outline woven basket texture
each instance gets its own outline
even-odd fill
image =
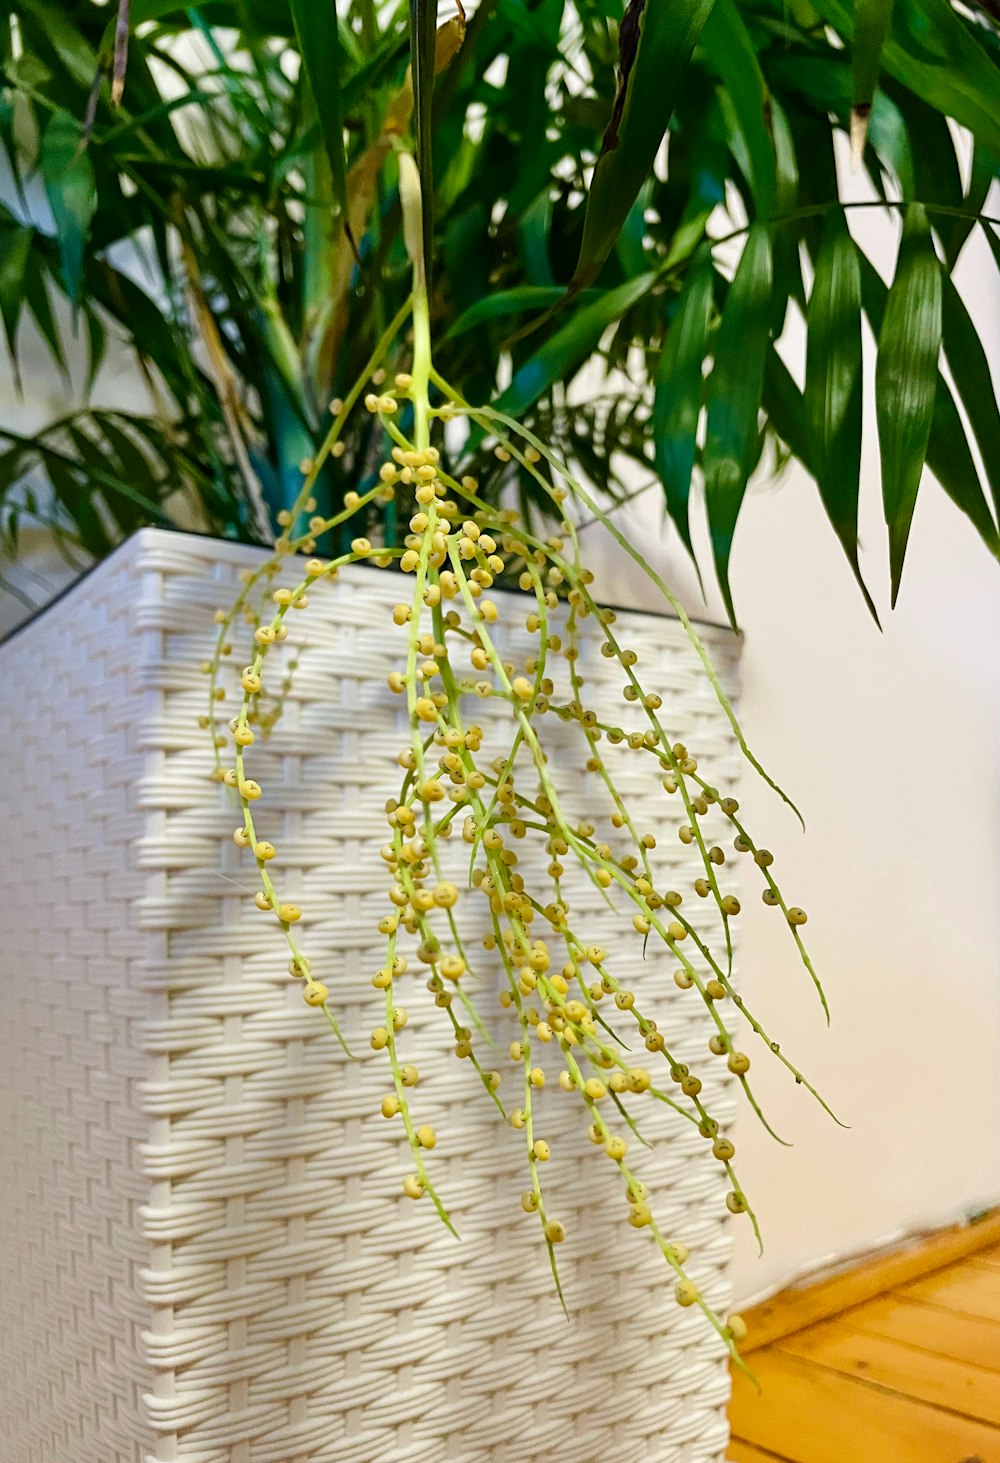
[[[539,1097],[549,1208],[569,1230],[558,1254],[569,1319],[557,1301],[537,1223],[517,1202],[527,1180],[522,1137],[502,1122],[416,975],[401,982],[410,1016],[401,1049],[421,1070],[414,1112],[440,1134],[430,1167],[462,1241],[400,1190],[410,1163],[397,1126],[379,1115],[388,1063],[366,1040],[383,1009],[370,977],[386,956],[375,925],[387,910],[383,804],[397,786],[404,727],[385,676],[400,663],[405,636],[390,624],[398,576],[358,567],[316,593],[291,630],[299,661],[274,734],[251,749],[259,833],[277,844],[280,895],[302,903],[301,943],[332,990],[355,1060],[347,1059],[288,973],[280,930],[253,906],[256,871],[229,838],[238,817],[227,790],[211,782],[202,663],[214,642],[213,612],[235,596],[239,570],[261,562],[256,550],[146,529],[0,650],[8,873],[0,920],[0,1235],[0,1454],[6,1463],[590,1463],[613,1457],[656,1463],[712,1463],[725,1455],[728,1374],[721,1346],[699,1312],[674,1305],[670,1273],[645,1234],[629,1229],[617,1169],[587,1143],[583,1107],[551,1079]],[[650,1099],[631,1153],[665,1231],[691,1247],[690,1271],[720,1310],[729,1299],[725,1178],[692,1125]],[[673,962],[643,944],[588,883],[566,882],[576,928],[612,951],[611,965],[704,1079],[710,1108],[727,1124],[736,1108],[731,1088],[714,1073],[699,999],[672,984]],[[623,613],[617,629],[664,700],[663,718],[719,786],[733,791],[738,775],[727,724],[681,627],[670,619]],[[689,888],[696,871],[676,835],[677,801],[661,791],[652,756],[606,747],[621,788],[659,842],[653,856],[664,883]],[[579,729],[549,727],[552,774],[574,816],[588,816],[613,840],[600,779],[584,772]],[[610,721],[639,724],[591,629],[580,652],[589,704]],[[498,1036],[502,1096],[515,1107],[518,1085],[496,996],[498,973],[484,964],[473,987]],[[485,728],[484,755],[503,752],[510,710],[475,699],[468,714]],[[727,686],[735,681],[734,638],[708,629],[707,645]],[[472,893],[459,904],[467,931],[483,928],[484,899]],[[469,849],[455,837],[446,872],[465,885]],[[544,871],[547,855],[524,847],[522,871]],[[240,625],[232,660],[238,673],[250,632]],[[512,659],[529,649],[527,632],[507,639]],[[519,597],[496,596],[521,619]]]

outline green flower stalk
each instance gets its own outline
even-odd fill
[[[761,874],[764,902],[779,909],[818,988],[801,936],[805,913],[787,905],[773,877],[771,853],[756,844],[739,816],[739,803],[705,777],[692,750],[667,734],[661,697],[644,682],[636,653],[620,640],[614,613],[597,604],[568,509],[573,501],[604,517],[595,501],[545,443],[507,416],[471,405],[434,369],[423,253],[419,182],[412,158],[399,154],[404,232],[413,267],[413,297],[387,329],[364,375],[342,404],[316,461],[303,464],[304,483],[269,560],[245,578],[235,604],[221,611],[204,725],[214,732],[217,777],[235,790],[243,814],[234,840],[253,854],[261,879],[256,904],[277,919],[288,943],[290,973],[342,1042],[335,993],[315,977],[297,933],[301,909],[282,898],[271,872],[281,852],[259,834],[254,813],[262,790],[251,774],[254,743],[275,719],[274,702],[262,703],[275,649],[288,638],[288,620],[346,564],[364,561],[399,572],[401,595],[391,614],[403,642],[388,688],[406,701],[408,738],[399,753],[399,791],[386,806],[387,838],[380,851],[390,882],[384,918],[385,959],[371,981],[384,996],[384,1014],[369,1043],[385,1056],[392,1085],[380,1111],[402,1127],[413,1165],[402,1186],[415,1201],[426,1197],[452,1227],[433,1177],[434,1130],[419,1117],[419,1069],[405,1058],[403,983],[415,964],[449,1027],[457,1060],[470,1063],[499,1115],[521,1136],[528,1182],[520,1206],[538,1220],[558,1290],[557,1248],[566,1238],[565,1226],[549,1207],[544,1176],[552,1148],[538,1122],[535,1098],[548,1079],[540,1057],[547,1050],[561,1059],[558,1086],[579,1109],[582,1130],[602,1158],[618,1167],[630,1226],[647,1232],[673,1276],[678,1304],[699,1307],[733,1353],[745,1330],[739,1317],[717,1315],[687,1273],[687,1247],[660,1229],[649,1192],[630,1162],[642,1107],[663,1103],[692,1124],[729,1178],[728,1209],[758,1223],[733,1165],[736,1149],[709,1108],[700,1074],[679,1060],[654,1017],[615,973],[615,958],[579,928],[564,889],[567,866],[577,866],[622,914],[623,934],[671,953],[676,985],[704,1006],[709,1051],[738,1081],[756,1114],[765,1121],[749,1082],[750,1057],[734,1043],[720,1009],[730,1002],[754,1035],[822,1102],[733,989],[731,927],[741,903],[724,885],[729,856],[710,830],[721,822],[734,837],[733,849]],[[485,434],[495,455],[529,473],[550,504],[555,533],[543,540],[512,510],[488,505],[474,476],[450,476],[434,437],[443,424],[461,418]],[[687,913],[681,891],[659,887],[650,854],[656,844],[620,791],[608,745],[639,756],[664,797],[678,799],[684,813],[679,835],[701,864],[693,887],[702,907]],[[349,493],[340,516],[317,518],[311,490],[326,458],[335,456],[348,413],[360,408],[381,422],[388,448],[375,485],[367,494]],[[479,898],[489,911],[485,950],[502,968],[501,1006],[517,1024],[509,1055],[516,1093],[508,1106],[502,1074],[487,1058],[489,1023],[471,995],[479,954],[471,949],[455,913],[462,900]],[[587,771],[598,779],[611,801],[614,845],[564,807],[547,759],[547,729],[554,721],[579,731]],[[628,728],[603,720],[588,706],[578,663],[583,622],[599,627],[602,654],[621,668],[623,699],[636,718]],[[335,558],[315,557],[317,541],[370,502],[407,509],[408,530],[398,543],[356,540]],[[505,658],[500,635],[504,611],[489,593],[501,576],[515,576],[525,598],[524,624],[536,647],[521,665]],[[241,674],[242,701],[226,735],[219,730],[220,670],[239,621],[252,631],[253,652]],[[697,634],[665,585],[660,585],[687,628],[743,753],[755,763]],[[443,876],[443,847],[455,837],[469,849],[470,877],[465,890]],[[516,848],[540,842],[549,858],[545,883],[531,887],[520,870]],[[399,350],[407,318],[412,325],[412,363],[388,382],[387,364]],[[502,703],[508,714],[486,731],[475,718],[476,702]],[[277,577],[298,553],[307,556],[297,584],[277,587]],[[626,1036],[641,1042],[647,1067],[629,1060]],[[222,764],[230,735],[236,747],[232,766]]]

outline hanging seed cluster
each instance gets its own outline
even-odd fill
[[[301,516],[315,513],[310,487],[353,402],[341,404],[320,460],[303,464],[305,487],[269,562],[245,577],[236,604],[220,612],[216,655],[207,665],[211,706],[202,723],[215,731],[216,776],[236,792],[243,815],[233,839],[254,858],[261,880],[256,905],[280,923],[289,947],[289,972],[338,1036],[336,993],[314,977],[297,932],[302,910],[282,897],[275,875],[281,853],[257,825],[262,788],[252,775],[253,745],[278,714],[295,662],[275,671],[273,654],[288,636],[288,622],[348,562],[395,566],[401,593],[390,618],[399,635],[399,663],[387,682],[405,706],[409,737],[399,751],[399,793],[386,805],[381,856],[388,884],[384,918],[385,959],[371,981],[384,998],[384,1016],[370,1033],[370,1046],[385,1056],[388,1085],[381,1113],[401,1128],[413,1162],[402,1188],[414,1201],[427,1197],[448,1220],[433,1180],[434,1129],[420,1118],[420,1073],[406,1048],[407,1000],[420,984],[450,1026],[456,1060],[474,1067],[486,1096],[523,1141],[526,1180],[520,1206],[537,1219],[559,1285],[554,1253],[567,1231],[547,1202],[545,1176],[552,1149],[536,1117],[536,1096],[548,1079],[540,1058],[559,1053],[558,1086],[579,1110],[581,1131],[598,1160],[618,1168],[627,1223],[647,1232],[673,1273],[678,1304],[700,1306],[731,1348],[745,1330],[739,1317],[717,1317],[685,1270],[686,1248],[660,1230],[646,1185],[631,1166],[631,1144],[646,1105],[664,1103],[691,1121],[729,1178],[728,1208],[757,1224],[734,1167],[735,1146],[704,1102],[701,1072],[680,1061],[641,995],[617,979],[615,954],[593,943],[577,923],[563,885],[573,862],[623,910],[621,939],[663,947],[675,963],[674,982],[705,1009],[707,1063],[724,1063],[763,1120],[749,1080],[751,1057],[730,1036],[724,1009],[735,1006],[749,1033],[813,1091],[733,989],[731,926],[741,907],[726,878],[735,860],[754,866],[763,899],[786,922],[812,974],[800,935],[806,913],[786,904],[772,873],[772,854],[755,843],[733,798],[705,777],[694,750],[673,739],[663,724],[661,698],[645,682],[636,652],[619,638],[614,613],[596,604],[565,505],[581,488],[534,438],[488,412],[473,410],[441,381],[437,419],[462,413],[492,432],[496,455],[521,462],[548,495],[559,532],[544,540],[529,532],[515,512],[487,505],[474,478],[448,476],[436,446],[417,447],[397,426],[399,404],[413,392],[412,376],[399,373],[388,391],[380,371],[363,407],[382,419],[388,451],[371,492],[348,494],[343,514],[291,531]],[[678,837],[698,853],[701,871],[689,889],[659,886],[649,857],[657,839],[619,794],[608,746],[623,747],[647,766],[652,787],[683,810]],[[545,756],[547,722],[572,725],[582,739],[585,765],[613,807],[608,829],[574,819],[563,808]],[[468,949],[455,911],[462,900],[482,901],[488,928],[482,943],[504,970],[500,1004],[517,1022],[517,1037],[499,1066],[484,1036],[489,1021],[471,996],[480,949]],[[402,543],[376,545],[362,537],[334,559],[314,558],[316,539],[368,505],[396,498],[413,508]],[[600,626],[600,652],[621,667],[622,725],[605,722],[588,705],[578,640],[586,620]],[[517,608],[534,648],[521,664],[504,658],[500,648],[500,603],[489,594],[499,576],[514,574],[525,596]],[[224,694],[218,675],[236,623],[251,627],[253,650],[240,674],[242,702],[224,733],[216,724]],[[467,889],[441,877],[442,847],[450,839],[468,846],[472,873]],[[527,840],[542,840],[549,862],[543,887],[525,884],[518,853]],[[295,587],[272,587],[293,553],[308,556]],[[507,713],[487,738],[476,711],[499,698]]]
[[[556,1251],[568,1233],[548,1204],[545,1177],[552,1145],[536,1119],[536,1095],[548,1082],[542,1056],[558,1054],[558,1082],[598,1160],[617,1168],[628,1224],[647,1233],[673,1274],[676,1302],[700,1308],[733,1353],[746,1328],[738,1316],[717,1316],[685,1269],[688,1250],[660,1228],[648,1188],[632,1167],[630,1141],[650,1104],[665,1104],[690,1121],[729,1180],[728,1208],[758,1226],[734,1166],[735,1146],[707,1106],[701,1073],[681,1060],[640,994],[618,979],[618,953],[591,942],[566,895],[566,867],[580,869],[622,914],[620,937],[666,950],[675,964],[674,981],[704,1008],[708,1062],[724,1063],[763,1122],[748,1076],[752,1059],[732,1040],[721,1006],[735,1005],[749,1032],[821,1100],[733,989],[731,926],[741,907],[725,876],[732,856],[756,866],[763,898],[785,921],[818,988],[801,936],[805,913],[787,905],[773,876],[771,853],[755,844],[734,799],[704,776],[696,752],[667,733],[656,688],[646,684],[637,654],[616,632],[615,614],[595,603],[569,509],[574,500],[596,516],[659,588],[686,627],[742,751],[763,777],[684,609],[545,443],[492,408],[473,408],[434,370],[422,242],[420,180],[413,158],[401,148],[398,159],[404,236],[413,267],[413,292],[345,401],[332,402],[333,424],[315,461],[302,463],[303,485],[267,564],[247,575],[234,605],[220,612],[216,653],[206,666],[217,778],[234,789],[243,815],[233,837],[257,862],[259,910],[277,920],[288,942],[290,973],[339,1038],[336,994],[315,977],[297,933],[302,910],[283,898],[272,874],[282,855],[255,822],[262,788],[251,774],[254,742],[277,716],[295,663],[275,675],[271,657],[288,636],[288,622],[345,564],[366,561],[396,573],[400,593],[390,618],[399,635],[399,664],[387,681],[405,707],[408,736],[398,754],[399,792],[386,806],[381,856],[389,884],[380,929],[386,953],[371,982],[384,996],[383,1020],[370,1032],[370,1047],[384,1055],[390,1088],[380,1104],[383,1117],[401,1127],[413,1162],[402,1188],[415,1202],[427,1198],[451,1227],[432,1175],[436,1132],[421,1117],[420,1071],[408,1057],[404,996],[420,982],[449,1025],[456,1059],[473,1067],[488,1099],[523,1141],[527,1182],[520,1205],[539,1224],[560,1296]],[[555,533],[543,540],[513,511],[486,503],[474,476],[450,476],[432,436],[458,416],[489,441],[500,462],[518,462],[549,501]],[[655,835],[620,795],[608,746],[624,748],[648,767],[651,786],[681,805],[680,840],[698,854],[701,871],[690,889],[663,888],[652,869]],[[363,396],[363,406],[384,428],[387,454],[369,491],[347,493],[340,515],[317,518],[312,490],[325,459],[342,454],[341,431]],[[608,829],[573,817],[562,804],[545,751],[553,721],[582,737],[585,766],[613,808]],[[479,901],[486,918],[485,954],[502,967],[501,1005],[517,1025],[505,1062],[495,1066],[486,1018],[472,999],[480,950],[469,949],[456,909],[463,900]],[[579,666],[581,625],[599,625],[601,653],[621,669],[623,724],[605,722],[590,705]],[[394,505],[409,527],[399,544],[357,539],[337,558],[314,557],[319,538],[377,502]],[[253,649],[241,674],[242,702],[226,733],[219,729],[220,669],[239,620],[252,629]],[[490,594],[500,577],[516,579],[525,598],[501,597],[523,620],[533,648],[520,664],[504,657],[500,601]],[[387,386],[385,364],[408,317],[412,317],[412,367]],[[443,877],[443,848],[451,839],[466,846],[471,873],[465,888]],[[527,883],[517,850],[540,839],[548,860],[544,883]],[[293,587],[274,587],[281,569],[297,554],[306,555],[302,577]],[[504,708],[487,735],[478,718],[486,702]]]

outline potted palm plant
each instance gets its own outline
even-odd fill
[[[17,189],[34,145],[52,226],[35,226],[24,193],[4,215],[4,320],[13,349],[25,304],[58,356],[48,288],[55,281],[88,331],[93,375],[110,327],[136,352],[151,404],[129,414],[89,405],[9,447],[4,460],[8,540],[36,513],[95,556],[140,522],[164,523],[179,487],[230,545],[147,534],[50,619],[13,642],[18,674],[66,655],[101,732],[145,692],[126,779],[81,769],[63,804],[142,881],[125,890],[125,995],[101,1012],[114,1039],[157,1061],[120,1083],[105,1039],[88,1025],[78,1057],[121,1118],[127,1198],[149,1201],[139,1225],[128,1203],[108,1221],[132,1264],[118,1343],[134,1360],[120,1438],[104,1417],[82,1425],[108,1449],[153,1436],[154,1457],[548,1457],[579,1448],[580,1399],[618,1379],[606,1435],[681,1457],[721,1456],[724,1358],[743,1330],[726,1311],[724,1213],[754,1216],[733,1164],[728,1083],[702,1068],[714,1061],[756,1106],[739,1029],[810,1086],[733,986],[734,858],[748,866],[812,972],[801,927],[735,797],[734,749],[754,765],[725,684],[678,600],[656,580],[678,621],[645,623],[597,604],[575,530],[580,513],[601,518],[643,572],[653,572],[608,516],[630,460],[655,465],[669,513],[689,548],[692,471],[702,471],[716,571],[732,618],[728,564],[744,490],[766,447],[807,463],[856,576],[863,316],[877,331],[876,402],[894,594],[925,461],[996,553],[996,521],[969,444],[976,441],[995,492],[997,411],[982,346],[950,275],[995,174],[993,38],[987,24],[922,0],[920,46],[910,12],[779,12],[770,7],[631,5],[614,41],[602,13],[498,6],[438,23],[432,7],[337,14],[296,2],[265,16],[134,7],[111,25],[103,7],[22,5],[11,33],[8,144]],[[904,215],[897,271],[888,290],[853,240],[838,191],[833,142],[844,131],[873,188],[872,204]],[[509,1229],[511,1169],[485,1119],[463,1112],[473,1092],[516,1133],[549,1284]],[[612,1194],[673,1283],[679,1318],[649,1300],[662,1283],[600,1228]],[[236,851],[212,881],[221,818],[199,775],[206,734],[237,808]],[[549,1161],[579,1119],[604,1166],[548,1184]],[[411,1200],[505,1257],[476,1277]],[[809,327],[803,391],[775,349],[787,311],[799,308]],[[105,660],[137,635],[142,647],[119,699],[103,695]],[[640,1177],[635,1153],[667,1140],[668,1195]],[[122,818],[117,832],[86,817],[86,794],[99,785]],[[367,842],[380,845],[389,898],[354,867]],[[558,1277],[577,1226],[589,1260],[563,1295]],[[14,744],[35,745],[25,729],[53,714],[29,700],[16,713]],[[371,1054],[356,1068],[339,1065],[331,1032],[353,1051],[361,1026]],[[596,358],[606,383],[576,407],[572,386]],[[973,131],[972,164],[961,174],[948,118]],[[402,1004],[416,969],[427,988],[426,1018]],[[52,850],[26,829],[26,881]],[[430,1084],[410,1056],[410,1033],[430,1044]],[[138,281],[125,241],[151,258],[153,287]],[[512,1389],[509,1436],[499,1435],[497,1389]],[[576,1328],[555,1333],[552,1294],[563,1296]],[[663,1010],[645,1004],[659,981],[674,990]],[[733,657],[724,632],[708,632],[717,660]],[[401,1126],[413,1171],[394,1169]],[[687,642],[703,680],[677,668]],[[23,784],[57,774],[42,755]],[[927,57],[960,61],[963,84]]]

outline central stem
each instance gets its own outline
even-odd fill
[[[429,387],[432,364],[431,355],[430,316],[426,284],[426,276],[421,255],[414,263],[413,274],[413,315],[414,356],[412,374],[412,399],[414,407],[414,427],[415,445],[418,450],[425,450],[430,444],[429,418],[430,414]]]
[[[409,153],[401,152],[399,156],[399,182],[405,244],[413,265],[413,296],[412,311],[414,346],[411,395],[415,416],[414,437],[417,450],[423,451],[430,445],[429,422],[430,413],[429,390],[432,368],[429,301],[427,287],[426,261],[424,252],[423,201],[419,175],[415,161]]]

